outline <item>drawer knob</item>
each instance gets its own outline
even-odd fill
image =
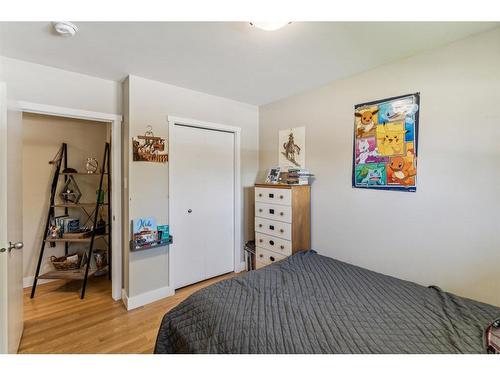
[[[261,239],[259,239],[259,242],[262,243],[264,241]]]
[[[272,256],[271,255],[269,259],[273,262],[275,261],[275,258]]]
[[[260,229],[262,226],[262,224],[259,224]]]
[[[280,199],[283,199],[285,197],[282,195],[280,195]]]
[[[280,216],[284,216],[284,213],[282,212],[280,212]]]
[[[262,197],[262,193],[258,193],[260,194],[257,196]]]
[[[282,229],[280,229],[280,233],[284,233],[284,230]]]
[[[259,209],[259,212],[263,212],[263,210],[261,209]]]
[[[270,240],[269,243],[271,246],[274,246],[274,241],[272,240]]]
[[[284,249],[284,245],[281,245],[280,248],[283,249]]]
[[[262,258],[263,256],[263,254],[261,254],[258,256]]]

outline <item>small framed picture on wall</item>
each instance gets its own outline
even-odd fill
[[[279,182],[279,178],[281,169],[280,167],[274,167],[269,169],[267,175],[265,183],[275,184]]]

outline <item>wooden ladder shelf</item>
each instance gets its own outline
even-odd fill
[[[101,173],[92,174],[84,173],[76,173],[66,172],[68,167],[67,163],[68,157],[67,144],[63,143],[57,155],[55,160],[51,163],[55,165],[51,188],[46,224],[41,243],[41,247],[31,293],[31,298],[34,298],[38,280],[41,279],[59,279],[82,280],[82,286],[80,298],[84,299],[88,279],[98,271],[107,271],[109,280],[111,278],[111,257],[112,253],[111,240],[111,208],[110,191],[111,187],[110,170],[110,147],[109,143],[105,143],[104,155],[102,164]],[[73,243],[88,244],[88,249],[84,250],[87,256],[87,260],[85,265],[78,269],[72,270],[53,270],[43,274],[40,274],[46,243],[65,243],[65,254],[68,255],[69,245]],[[70,207],[79,209],[87,216],[88,220],[92,226],[91,234],[86,238],[49,238],[48,235],[51,221],[55,216],[55,208],[64,209],[65,215],[68,215]],[[60,178],[64,177],[65,183],[70,176],[99,176],[99,186],[97,193],[96,202],[82,203],[55,203]],[[94,269],[90,267],[95,241],[98,239],[105,239],[107,243],[108,265],[100,269]],[[98,215],[101,207],[107,207],[107,219],[108,223],[105,227],[105,234],[100,234],[96,233]],[[104,178],[107,178],[107,203],[103,202],[100,198],[99,192],[102,192]],[[90,214],[86,209],[93,210]]]

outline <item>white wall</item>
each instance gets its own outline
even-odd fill
[[[260,107],[260,168],[264,169],[277,164],[277,143],[278,129],[306,126],[306,166],[318,177],[312,187],[312,246],[320,253],[380,272],[427,285],[434,284],[454,293],[500,306],[500,246],[498,241],[500,202],[500,113],[497,108],[500,102],[500,28],[439,49],[418,55],[311,91]],[[420,131],[417,193],[408,193],[355,189],[351,188],[353,120],[354,104],[421,91]]]
[[[125,236],[126,244],[130,239],[130,220],[144,216],[154,216],[159,224],[168,224],[168,164],[132,162],[131,137],[144,134],[147,126],[151,125],[156,136],[168,137],[168,129],[167,116],[177,116],[241,127],[241,176],[244,193],[244,239],[253,238],[253,207],[251,203],[251,191],[258,169],[258,108],[254,106],[134,76],[130,76],[124,84],[127,102],[124,106],[125,129],[128,134],[124,147],[129,159],[128,174],[129,187],[124,193],[128,198],[128,218]],[[132,298],[156,291],[163,291],[168,289],[168,246],[144,251],[129,252],[128,275],[124,277],[129,281],[125,288],[129,297]]]
[[[22,135],[23,183],[22,191],[23,195],[23,239],[24,243],[23,258],[23,275],[28,285],[32,282],[38,259],[43,234],[45,227],[54,165],[49,165],[48,161],[53,159],[64,141],[68,146],[68,166],[81,172],[85,171],[86,157],[96,157],[101,165],[104,152],[104,145],[107,140],[107,132],[109,125],[105,123],[31,114],[24,114]],[[76,179],[82,194],[81,202],[95,202],[99,178],[83,176]],[[51,255],[60,256],[64,255],[64,244],[58,244],[53,249],[46,244],[41,273],[51,269],[49,259]],[[87,219],[79,210],[72,209],[69,213],[72,217]],[[56,209],[56,214],[60,215],[64,214],[64,209]],[[72,244],[70,250],[85,248]],[[58,193],[63,186],[64,180],[60,179]],[[96,248],[103,245],[100,241],[96,243]],[[55,202],[60,202],[58,197]]]
[[[86,75],[10,58],[0,56],[0,81],[6,82],[8,99],[26,101],[48,105],[52,105],[105,113],[121,114],[122,90],[120,83]]]

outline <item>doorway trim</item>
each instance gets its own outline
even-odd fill
[[[122,141],[121,137],[122,119],[121,115],[89,111],[64,107],[40,104],[24,101],[9,101],[9,108],[26,113],[30,113],[62,117],[94,121],[111,123],[111,181],[112,187],[111,196],[113,228],[112,245],[112,299],[119,300],[123,297],[121,296],[122,284],[122,254],[123,250],[122,243],[122,229],[121,225],[122,217],[122,206],[121,202],[122,190],[122,173],[121,169],[122,163]]]
[[[234,137],[234,200],[233,204],[234,208],[234,217],[233,221],[234,233],[234,244],[233,267],[233,272],[241,272],[245,267],[245,263],[241,261],[241,255],[243,250],[243,246],[241,242],[244,224],[242,218],[241,177],[241,128],[238,127],[174,116],[168,116],[169,151],[169,155],[175,155],[175,151],[172,150],[171,136],[174,134],[173,129],[174,125],[180,125],[205,129],[221,131],[233,133]],[[171,257],[175,255],[175,251],[169,251],[169,286],[173,287],[174,282],[173,278]],[[172,164],[169,164],[169,201],[176,198],[171,196]],[[169,222],[171,215],[171,204],[169,203]],[[175,232],[173,246],[171,244],[171,249],[175,248]]]

